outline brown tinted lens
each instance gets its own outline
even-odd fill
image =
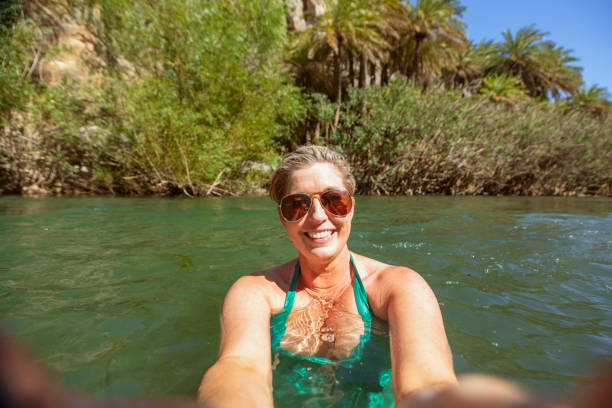
[[[293,194],[283,198],[280,204],[281,212],[283,216],[286,220],[292,221],[296,221],[302,218],[308,211],[310,207],[312,200],[308,195],[304,194]]]
[[[322,205],[331,213],[338,216],[345,216],[351,211],[352,205],[352,200],[350,195],[348,192],[340,190],[331,190],[323,193],[320,197]]]

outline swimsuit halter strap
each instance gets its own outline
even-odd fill
[[[352,254],[350,254],[351,263],[353,267],[354,273],[354,292],[356,304],[359,313],[364,321],[371,321],[372,319],[369,302],[368,301],[366,292],[358,270],[354,261]]]
[[[299,260],[295,263],[294,272],[286,297],[283,309],[286,311],[290,311],[294,303],[295,293],[297,289],[297,285],[300,271]]]
[[[364,321],[371,321],[372,318],[366,292],[358,270],[353,258],[352,254],[350,254],[350,260],[354,273],[353,289],[357,308],[360,315]],[[289,313],[293,306],[300,272],[299,259],[295,264],[293,277],[288,290],[283,309],[283,311]]]
[[[285,336],[286,328],[286,323],[294,303],[295,294],[297,287],[300,269],[299,260],[295,263],[294,272],[286,297],[283,310],[271,318],[271,344],[273,352],[283,351],[279,341]],[[355,348],[347,361],[351,361],[359,358],[363,345],[370,339],[370,326],[372,319],[372,315],[368,301],[366,292],[351,253],[350,259],[354,272],[353,284],[356,306],[361,317],[365,325],[365,331],[360,340],[360,345]],[[312,356],[305,359],[327,364],[335,362],[322,357]],[[294,354],[284,351],[292,355]]]

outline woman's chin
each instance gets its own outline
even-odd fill
[[[332,234],[324,238],[312,238],[307,234],[304,233],[291,237],[294,244],[301,256],[311,259],[316,262],[324,262],[332,260],[338,256],[346,246],[346,240],[344,234],[340,235],[335,230]]]
[[[328,261],[334,259],[341,251],[341,250],[336,243],[330,243],[330,245],[318,246],[307,246],[303,251],[299,251],[305,256],[322,261]]]
[[[335,252],[329,248],[315,248],[314,250],[308,251],[308,255],[314,258],[321,260],[329,260],[334,258]]]

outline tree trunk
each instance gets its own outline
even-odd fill
[[[369,69],[370,79],[370,86],[375,86],[376,84],[376,64],[372,63],[370,63],[369,65],[370,71]]]
[[[311,137],[310,128],[312,124],[312,120],[311,118],[307,118],[303,123],[301,132],[302,136],[300,142],[303,144],[311,144]]]
[[[361,53],[360,57],[359,78],[359,82],[358,86],[362,89],[366,87],[366,83],[367,57]]]
[[[341,56],[342,44],[342,40],[339,36],[338,40],[337,51],[334,56],[334,60],[335,70],[334,74],[335,78],[336,94],[336,100],[337,106],[332,130],[335,132],[339,121],[339,117],[341,104],[342,100],[342,92],[341,69]],[[327,133],[325,138],[328,139]]]
[[[422,61],[423,57],[422,53],[423,43],[426,37],[426,34],[421,34],[417,33],[415,36],[416,45],[415,43],[415,52],[412,69],[411,78],[413,82],[413,86],[419,84],[422,79]]]
[[[384,63],[386,64],[383,64],[381,72],[381,81],[382,85],[387,85],[389,81],[389,63]]]
[[[350,51],[348,51],[349,72],[349,74],[350,86],[354,86],[354,82],[355,76],[354,66],[353,53]]]
[[[338,51],[334,55],[334,75],[335,97],[335,101],[340,104],[341,100],[342,94],[341,71],[341,41],[339,38],[338,43]]]

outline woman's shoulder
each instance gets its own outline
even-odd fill
[[[293,275],[296,259],[293,259],[283,264],[267,269],[251,273],[240,278],[239,281],[244,281],[254,285],[269,286],[279,287],[285,291],[289,286]]]
[[[352,253],[354,259],[357,267],[364,282],[364,284],[369,283],[374,283],[382,284],[390,282],[397,282],[397,280],[412,280],[421,281],[423,279],[419,273],[408,267],[389,264],[361,255],[354,253]]]
[[[409,267],[388,264],[363,256],[352,253],[366,290],[371,307],[379,317],[386,319],[386,311],[389,299],[399,296],[408,296],[418,298],[429,298],[433,293],[424,278],[417,272]]]
[[[295,259],[283,264],[268,269],[255,272],[240,277],[232,286],[231,291],[241,292],[256,293],[265,297],[270,305],[273,309],[277,307],[279,302],[284,303],[284,297],[290,285],[296,261]]]

